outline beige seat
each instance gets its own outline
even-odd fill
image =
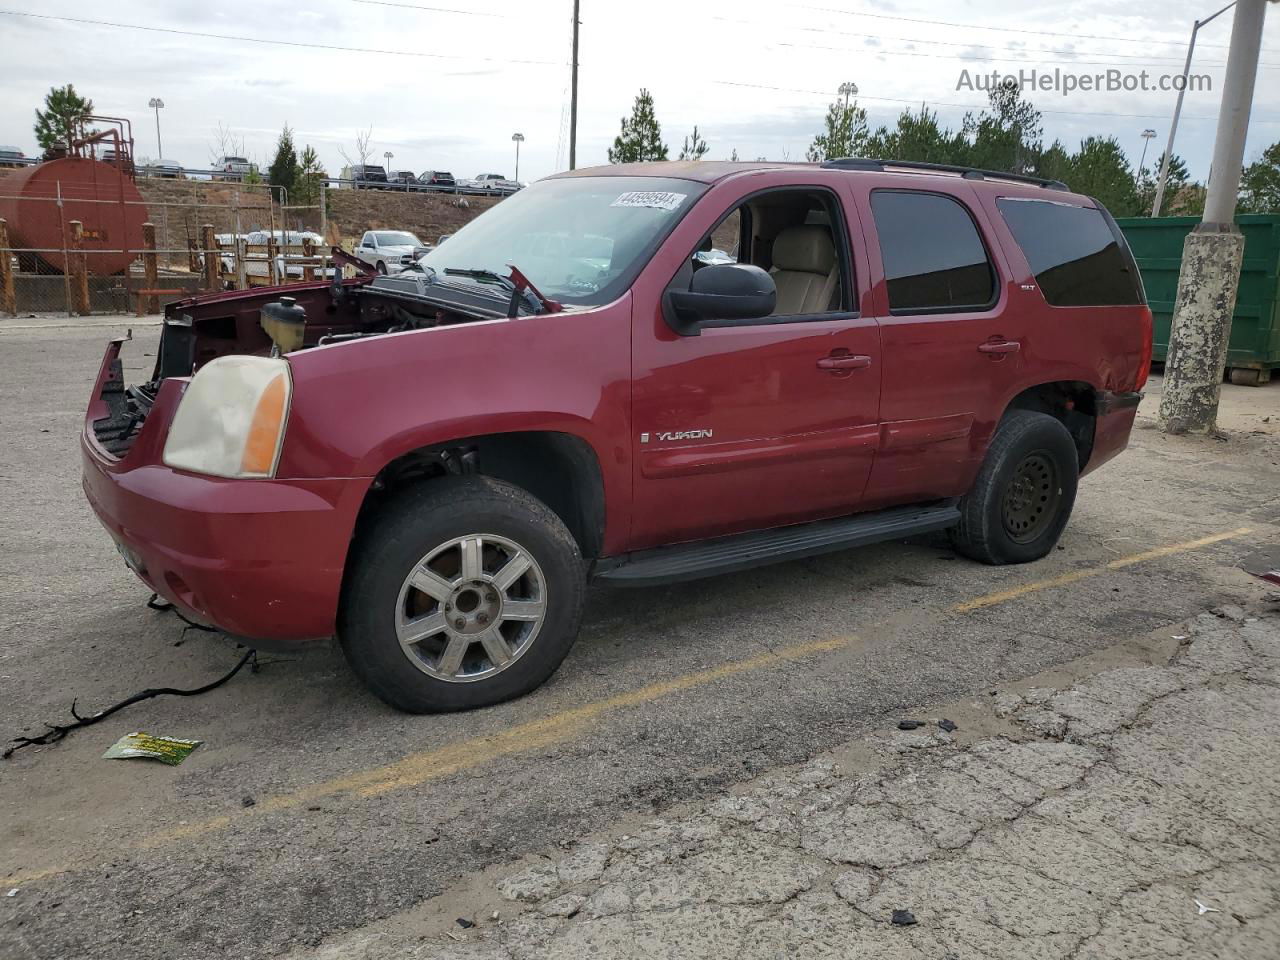
[[[772,254],[773,265],[771,271],[777,290],[775,315],[786,315],[829,312],[838,279],[838,270],[829,228],[823,225],[801,225],[787,228],[781,231],[773,241]]]

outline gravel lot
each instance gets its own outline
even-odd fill
[[[1,957],[255,958],[314,948],[447,893],[453,903],[491,898],[479,878],[617,823],[716,798],[731,786],[842,747],[908,712],[924,713],[1060,668],[1069,682],[1114,665],[1107,654],[1221,604],[1257,605],[1267,591],[1235,566],[1243,556],[1280,536],[1280,380],[1256,389],[1225,386],[1222,438],[1167,438],[1150,427],[1160,384],[1151,383],[1130,451],[1086,480],[1061,549],[1035,565],[994,569],[956,558],[940,537],[913,540],[676,587],[634,591],[594,590],[578,644],[553,682],[523,700],[471,714],[416,718],[393,713],[361,689],[331,646],[267,664],[200,698],[150,700],[52,747],[23,750],[0,767],[0,893],[0,950]],[[193,686],[226,671],[240,655],[224,638],[182,631],[181,622],[143,606],[149,594],[126,569],[80,495],[77,434],[105,340],[133,323],[135,339],[125,352],[127,379],[135,380],[154,363],[155,324],[93,320],[0,320],[0,427],[9,439],[0,464],[0,733],[8,738],[63,718],[73,698],[90,711],[150,686]],[[136,729],[205,741],[181,767],[99,760],[109,743]]]

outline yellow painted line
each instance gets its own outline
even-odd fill
[[[1211,535],[1195,540],[1164,546],[1113,560],[1103,565],[1077,570],[1052,578],[1032,582],[1005,590],[988,594],[953,606],[950,611],[961,613],[1007,602],[1027,594],[1066,585],[1149,560],[1182,553],[1249,533],[1252,528],[1242,527],[1235,530]]]
[[[840,637],[790,646],[762,655],[662,681],[509,728],[499,734],[462,741],[431,750],[413,753],[394,763],[357,772],[260,801],[251,812],[255,814],[295,808],[342,792],[370,796],[439,779],[508,756],[554,745],[578,736],[587,724],[606,713],[640,705],[724,678],[783,662],[845,647],[852,638]],[[223,829],[233,821],[226,815],[154,834],[143,841],[143,847],[153,847]]]
[[[356,772],[259,801],[253,808],[186,824],[144,837],[139,845],[146,850],[227,829],[246,816],[292,809],[340,794],[375,796],[482,766],[492,761],[564,742],[578,736],[604,714],[649,703],[677,693],[782,662],[845,648],[855,637],[838,637],[785,647],[755,657],[676,677],[515,726],[490,736],[472,738],[430,750],[413,753],[392,763]],[[975,598],[949,608],[951,612],[964,612],[994,605],[1157,558],[1177,554],[1247,534],[1252,529],[1242,528],[1134,554],[1102,564]],[[3,882],[14,886],[78,869],[78,865],[63,865],[9,875]]]

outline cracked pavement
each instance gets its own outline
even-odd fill
[[[292,956],[299,960],[527,960],[588,957],[707,958],[847,957],[1066,960],[1212,957],[1257,960],[1280,955],[1280,737],[1280,601],[1279,596],[1249,612],[1231,604],[1182,624],[1167,664],[1107,669],[1063,689],[1031,685],[987,698],[993,735],[943,732],[934,718],[916,730],[874,734],[854,746],[852,762],[823,757],[769,775],[685,811],[582,839],[568,850],[486,878],[433,911],[431,905]],[[894,924],[894,911],[910,911],[914,925]],[[458,912],[479,901],[486,911]]]

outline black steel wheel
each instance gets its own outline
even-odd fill
[[[1070,517],[1076,494],[1079,466],[1075,441],[1062,423],[1049,414],[1025,410],[1011,410],[1005,415],[996,431],[973,487],[960,501],[961,522],[949,532],[955,549],[967,556],[988,564],[1024,563],[1043,557],[1056,545]]]

